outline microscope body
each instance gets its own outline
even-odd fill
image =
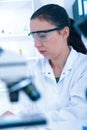
[[[26,58],[19,54],[12,52],[13,51],[3,50],[1,47],[0,52],[0,80],[3,80],[5,82],[8,89],[10,100],[12,102],[17,102],[19,97],[19,92],[22,91],[33,101],[35,101],[39,99],[40,98],[40,94],[37,90],[33,82],[32,83],[32,78],[31,76],[29,77],[26,76],[27,62]]]

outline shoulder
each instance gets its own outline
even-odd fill
[[[76,70],[74,71],[80,74],[83,73],[87,73],[87,55],[79,52],[75,52],[76,56],[76,58],[73,63],[73,70]]]
[[[87,64],[87,54],[85,54],[78,52],[72,48],[71,47],[71,52],[69,58],[73,60],[75,64],[81,64],[82,65]]]
[[[86,65],[87,68],[87,54],[78,53],[78,60],[77,60],[79,65],[84,65],[82,66]]]
[[[71,69],[73,73],[78,72],[80,73],[84,71],[87,71],[87,55],[80,53],[76,51],[72,48],[67,60],[64,68],[67,69]]]

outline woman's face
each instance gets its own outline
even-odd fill
[[[63,52],[66,51],[67,46],[68,48],[67,43],[67,38],[69,34],[69,30],[68,27],[66,27],[59,31],[58,30],[52,31],[51,31],[44,33],[43,30],[48,30],[56,28],[58,28],[54,25],[53,25],[50,23],[44,20],[41,20],[37,18],[30,21],[30,26],[31,32],[35,32],[30,34],[33,34],[35,46],[40,53],[41,54],[45,57],[49,59],[53,59],[53,58],[61,56],[61,53],[63,56]],[[42,31],[43,32],[38,32],[38,31]]]

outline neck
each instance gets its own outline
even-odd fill
[[[59,56],[55,57],[55,58],[50,60],[50,63],[53,69],[54,73],[56,77],[60,77],[62,71],[66,62],[68,56],[70,52],[69,47],[66,51],[62,51],[64,52]]]

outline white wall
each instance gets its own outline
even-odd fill
[[[51,3],[56,4],[56,3],[62,6],[64,6],[64,0],[38,0],[38,2],[37,4],[37,0],[34,0],[34,10],[36,10],[43,5]]]
[[[65,8],[67,11],[70,17],[73,17],[72,8],[72,6],[75,0],[69,0],[71,1],[67,0],[38,0],[38,2],[37,4],[37,0],[34,0],[34,10],[35,10],[43,5],[47,4],[52,3],[58,4],[64,7],[65,7]]]
[[[69,0],[71,1],[67,0],[64,0],[64,6],[67,11],[69,15],[69,16],[73,18],[73,15],[72,6],[75,0]]]
[[[41,0],[43,4],[47,4],[51,3],[58,4],[62,6],[64,6],[64,0]]]

